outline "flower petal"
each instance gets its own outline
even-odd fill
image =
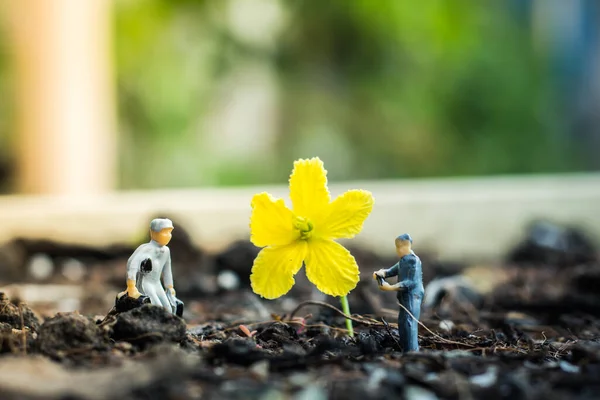
[[[294,168],[290,178],[290,197],[292,201],[294,213],[299,216],[307,218],[313,221],[326,211],[326,207],[330,201],[330,195],[327,186],[327,172],[324,168],[323,162],[317,157],[310,159],[301,159],[294,162]]]
[[[329,212],[316,228],[316,232],[320,237],[332,239],[339,238],[352,238],[362,230],[363,224],[366,219],[372,211],[374,200],[370,192],[363,190],[350,190],[339,196],[329,205]]]
[[[293,212],[286,207],[283,199],[275,199],[269,194],[264,192],[254,196],[251,202],[252,212],[250,221],[251,241],[256,247],[275,246],[280,246],[289,244],[298,238],[301,233],[293,228],[294,217]]]
[[[323,293],[333,296],[345,296],[356,286],[359,280],[359,268],[354,258],[347,249],[334,241],[321,239],[309,240],[309,248],[306,260],[306,273],[309,280]]]
[[[268,247],[261,250],[254,261],[250,278],[252,288],[255,293],[267,299],[275,299],[287,293],[292,287],[295,281],[293,277],[300,269],[307,252],[307,241],[297,241],[284,246]]]

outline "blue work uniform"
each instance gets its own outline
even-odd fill
[[[398,276],[398,282],[402,284],[397,296],[399,303],[408,309],[418,321],[420,317],[421,303],[424,296],[424,289],[422,279],[422,269],[421,260],[411,250],[411,253],[401,258],[399,262],[385,271],[385,278]],[[398,327],[400,338],[400,344],[405,352],[419,350],[418,339],[418,323],[400,306],[398,318]]]

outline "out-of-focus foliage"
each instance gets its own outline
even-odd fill
[[[564,150],[567,138],[559,136],[564,127],[558,101],[543,58],[535,56],[526,30],[516,24],[504,4],[495,2],[433,1],[422,3],[359,0],[350,2],[335,0],[316,8],[311,2],[299,1],[290,28],[283,39],[281,63],[286,90],[286,131],[290,132],[283,149],[294,149],[321,129],[337,137],[347,154],[348,177],[383,177],[538,172],[566,169],[573,165]],[[311,146],[314,152],[320,147],[316,139]]]
[[[231,32],[228,10],[234,0],[171,1],[163,0],[117,0],[115,35],[122,145],[123,187],[181,186],[210,183],[239,184],[285,180],[287,164],[299,157],[319,156],[327,162],[333,179],[382,178],[568,171],[578,169],[577,154],[570,149],[566,117],[545,55],[533,49],[529,28],[511,13],[509,2],[440,1],[408,2],[393,0],[294,0],[275,2],[282,8],[285,23],[268,46],[258,46]],[[246,62],[272,70],[278,81],[278,127],[275,143],[263,163],[233,163],[226,156],[211,153],[204,148],[211,101],[231,72]]]
[[[124,0],[116,2],[116,32],[115,43],[120,121],[122,185],[126,187],[151,187],[188,184],[195,174],[202,174],[202,160],[197,157],[198,120],[207,101],[212,82],[215,58],[216,38],[207,32],[202,11],[203,2],[168,1],[152,0],[146,1]]]

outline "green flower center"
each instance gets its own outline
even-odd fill
[[[306,218],[297,216],[295,219],[294,224],[294,228],[300,231],[300,239],[302,240],[306,240],[310,238],[312,236],[313,226],[312,222],[307,219]]]

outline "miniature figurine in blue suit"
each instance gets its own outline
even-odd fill
[[[400,258],[399,262],[388,269],[381,269],[373,273],[373,278],[378,281],[380,290],[387,291],[398,291],[397,298],[400,304],[410,312],[414,318],[409,315],[403,307],[400,307],[398,318],[398,326],[400,338],[400,344],[405,352],[419,350],[418,339],[418,321],[420,317],[421,302],[424,296],[424,289],[422,279],[422,268],[420,258],[411,250],[412,239],[408,233],[397,237],[395,241],[396,249],[397,253]],[[384,279],[398,275],[398,283],[391,285]]]

